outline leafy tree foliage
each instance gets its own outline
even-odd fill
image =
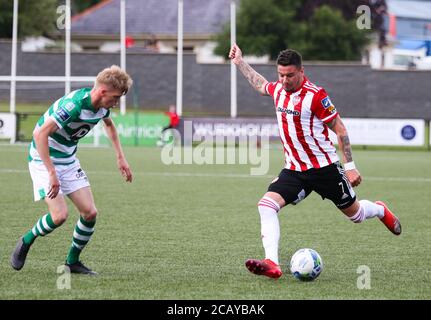
[[[367,31],[356,29],[356,7],[369,1],[363,0],[344,1],[340,0],[268,0],[264,1],[258,0],[241,0],[237,16],[237,42],[246,54],[250,54],[258,56],[269,54],[271,59],[275,59],[280,51],[287,48],[299,50],[306,60],[350,60],[359,59],[362,47],[367,43]],[[227,24],[224,29],[215,39],[217,41],[216,54],[227,57],[230,46],[230,25]]]
[[[19,0],[18,11],[19,9],[18,24],[18,36],[21,38],[28,36],[33,36],[46,35],[55,30],[57,20],[62,13],[57,13],[57,7],[65,4],[65,0]],[[12,38],[13,8],[13,0],[0,0],[0,38]],[[78,13],[102,1],[103,0],[71,0],[72,14]]]
[[[360,58],[361,48],[367,43],[366,33],[357,29],[355,20],[345,20],[339,10],[335,10],[328,6],[324,5],[315,11],[310,21],[304,28],[309,30],[304,36],[302,43],[298,45],[301,52],[305,59],[310,60],[354,60]]]
[[[36,1],[32,0],[20,0],[18,8],[19,12],[18,19],[18,35],[20,38],[31,35],[35,36],[42,35],[54,30],[57,17],[56,9],[57,7],[57,0],[40,0]],[[12,38],[13,8],[13,0],[0,0],[0,38]]]

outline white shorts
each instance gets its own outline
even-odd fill
[[[60,187],[59,194],[67,195],[79,189],[90,186],[88,179],[84,171],[82,170],[78,158],[74,163],[69,165],[55,165],[56,172],[60,183]],[[49,190],[49,175],[45,166],[42,162],[30,161],[29,164],[29,169],[33,183],[34,201],[38,201],[45,198]]]

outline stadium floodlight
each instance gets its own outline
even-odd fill
[[[231,118],[236,118],[237,116],[237,76],[236,67],[232,60],[231,62],[231,67],[230,65],[231,75]],[[230,23],[230,27],[231,47],[235,42],[236,44],[236,4],[234,0],[232,0],[230,6],[230,16],[231,20]]]
[[[69,93],[71,89],[71,83],[70,79],[71,73],[71,43],[70,45],[71,39],[71,11],[70,0],[66,0],[65,33],[65,75],[66,79],[65,84],[65,94]]]
[[[183,0],[178,0],[178,16],[177,39],[177,83],[176,102],[176,106],[177,114],[181,117],[183,106],[182,107],[183,100],[182,92],[183,90]]]
[[[121,64],[121,68],[126,71],[126,48],[125,44],[126,40],[126,9],[125,0],[121,0],[120,17],[120,46],[121,50],[120,52]],[[120,100],[120,112],[123,116],[126,112],[126,97],[122,96]]]
[[[18,4],[19,6],[18,0],[14,0],[13,13],[13,25],[12,46],[11,69],[11,80],[10,78],[11,83],[10,88],[10,112],[13,113],[15,112],[15,104],[16,98],[15,100],[16,90],[16,76],[17,54],[17,42],[18,20]]]

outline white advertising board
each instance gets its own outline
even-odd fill
[[[16,136],[16,115],[11,113],[0,113],[0,139],[11,139],[11,141],[14,141]]]
[[[409,119],[379,119],[357,118],[342,118],[348,132],[351,145],[380,145],[403,146],[423,146],[425,142],[424,140],[425,120]],[[330,129],[330,138],[333,143],[337,143],[337,137]]]

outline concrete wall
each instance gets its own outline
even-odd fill
[[[366,66],[351,64],[315,64],[305,63],[305,72],[311,81],[325,88],[342,116],[351,117],[425,118],[431,120],[431,71],[375,71]],[[134,100],[144,110],[165,110],[169,104],[175,104],[176,96],[176,56],[167,54],[163,55],[151,54],[127,54],[127,69],[135,81],[134,87],[128,95],[128,108],[132,107]],[[196,64],[195,55],[184,55],[184,86],[183,101],[185,113],[191,112],[196,115],[230,115],[230,64]],[[64,53],[18,53],[17,75],[33,75],[56,76],[64,75]],[[243,116],[273,116],[272,98],[263,97],[253,90],[241,73],[238,73],[238,115]],[[94,76],[102,69],[113,64],[120,64],[120,54],[92,53],[73,53],[72,58],[72,76]],[[17,102],[36,102],[49,104],[65,93],[61,83],[18,83]],[[9,42],[0,42],[0,75],[10,75],[11,46]],[[255,69],[272,82],[277,77],[275,65],[254,65]],[[9,83],[0,81],[0,101],[8,102],[9,98]],[[80,83],[72,85],[75,88],[87,85]]]

